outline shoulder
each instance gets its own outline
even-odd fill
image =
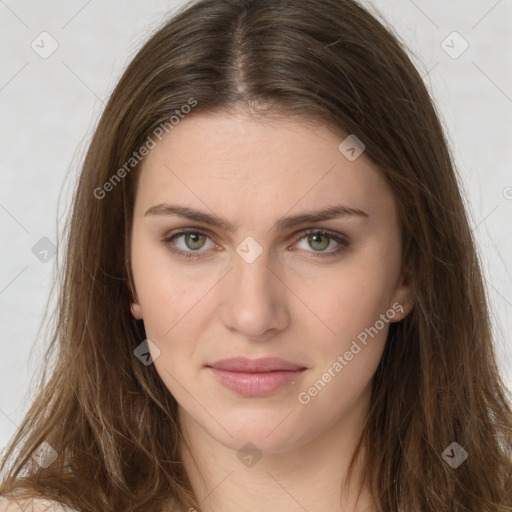
[[[56,501],[41,498],[25,499],[16,499],[14,498],[0,497],[0,512],[78,512],[78,511],[63,505]]]

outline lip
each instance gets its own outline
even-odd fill
[[[218,361],[207,366],[213,374],[220,384],[244,396],[266,396],[276,391],[286,385],[299,378],[306,368],[291,362],[278,358],[269,358],[251,359],[240,357],[236,357]]]
[[[225,370],[235,372],[266,372],[283,370],[281,371],[295,371],[305,369],[305,367],[276,357],[267,357],[255,359],[251,359],[243,357],[235,357],[217,361],[207,366],[221,370]]]

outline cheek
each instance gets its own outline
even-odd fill
[[[153,359],[155,368],[166,387],[180,403],[190,399],[183,386],[190,382],[190,365],[195,360],[196,352],[201,340],[201,322],[200,315],[204,316],[208,298],[205,294],[206,282],[198,280],[199,285],[172,269],[170,265],[159,262],[154,252],[151,256],[140,251],[132,263],[135,283],[139,300],[143,313],[143,319],[146,335],[159,349],[159,356]]]
[[[307,380],[297,391],[297,401],[304,407],[303,414],[309,418],[322,417],[324,424],[328,425],[336,421],[355,407],[369,391],[372,379],[382,356],[390,324],[389,320],[395,316],[389,301],[391,290],[390,282],[384,274],[363,273],[359,274],[355,271],[342,276],[340,272],[335,282],[324,288],[325,294],[312,296],[311,309],[317,310],[328,329],[320,325],[316,319],[311,319],[310,326],[316,321],[317,333],[310,329],[309,342],[314,363],[313,371]],[[319,336],[318,329],[325,334]],[[387,321],[382,319],[383,314]]]
[[[338,404],[330,413],[335,414],[335,409],[347,407],[368,386],[381,358],[390,324],[396,313],[392,307],[393,295],[399,271],[400,255],[398,249],[376,244],[358,252],[356,257],[346,259],[327,280],[324,275],[316,284],[308,283],[308,306],[322,320],[322,324],[311,315],[308,320],[310,337],[314,342],[314,351],[315,369],[306,386],[313,386],[311,398],[321,391],[322,397],[314,400],[313,409],[322,408],[325,404],[334,403]],[[312,328],[315,323],[316,329]]]
[[[338,287],[334,287],[330,294],[331,298],[327,303],[321,305],[325,321],[334,332],[339,341],[343,344],[356,336],[365,329],[373,325],[391,306],[389,302],[391,293],[385,282],[379,282],[375,280],[365,283],[354,280],[346,280]]]
[[[384,347],[390,322],[382,321],[380,315],[385,313],[389,307],[385,300],[386,295],[372,287],[364,288],[355,281],[346,280],[342,286],[332,286],[323,297],[312,297],[311,309],[317,311],[324,325],[320,324],[317,318],[310,317],[306,325],[302,325],[302,332],[308,332],[309,336],[303,340],[309,346],[304,348],[310,353],[311,360],[314,364],[311,376],[306,385],[322,391],[322,397],[314,407],[331,402],[342,408],[348,406],[350,401],[356,398],[369,383],[379,363]],[[323,393],[324,385],[330,389]]]
[[[332,345],[338,345],[342,346],[367,328],[373,326],[379,319],[381,314],[385,314],[391,307],[392,298],[397,277],[395,265],[388,265],[371,261],[365,261],[361,258],[359,262],[347,263],[328,276],[319,277],[316,282],[309,281],[306,288],[302,291],[303,296],[307,297],[306,303],[310,310],[324,323],[326,335],[331,334],[325,339],[330,339]]]

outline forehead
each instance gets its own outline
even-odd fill
[[[162,203],[185,199],[195,205],[235,215],[258,212],[262,216],[270,212],[281,213],[283,209],[317,207],[345,202],[350,207],[376,211],[392,208],[393,199],[385,181],[379,171],[363,153],[354,160],[348,159],[339,147],[348,135],[325,125],[296,118],[255,119],[242,112],[234,113],[219,112],[206,114],[196,113],[184,119],[159,141],[143,161],[138,185],[136,209]]]
[[[285,171],[290,167],[299,170],[310,162],[325,161],[337,148],[345,134],[336,134],[327,126],[290,117],[279,117],[271,119],[254,119],[241,110],[234,113],[223,112],[204,114],[195,114],[185,118],[168,133],[161,140],[145,160],[143,167],[150,167],[157,161],[170,157],[184,165],[194,168],[199,163],[203,169],[207,163],[209,169],[221,172],[238,171],[235,175],[240,176],[244,170],[252,170],[250,164],[261,164],[258,173],[251,173],[254,178],[266,175],[286,163]],[[274,179],[282,174],[273,173]]]

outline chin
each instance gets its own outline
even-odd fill
[[[226,447],[238,451],[242,449],[249,443],[262,453],[280,453],[291,449],[299,444],[306,433],[297,430],[297,425],[287,420],[283,421],[287,414],[279,414],[265,415],[260,411],[257,418],[247,413],[242,422],[238,411],[238,418],[234,417],[232,421],[228,421],[227,414],[221,428],[217,423],[203,426],[214,439]]]

